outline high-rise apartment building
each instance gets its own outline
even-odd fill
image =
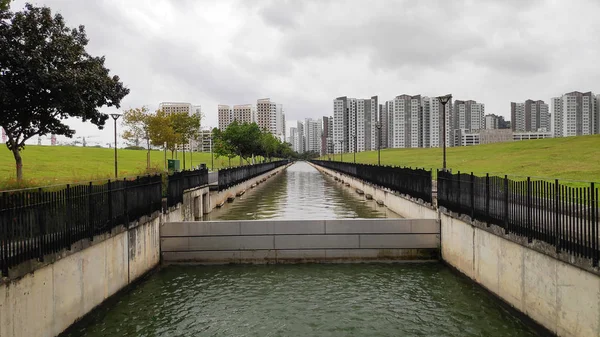
[[[440,103],[439,99],[436,97],[428,98],[429,104],[429,140],[426,147],[442,147],[444,139],[442,138],[444,127],[443,123],[444,115],[444,105]],[[453,132],[451,127],[452,113],[452,101],[449,101],[445,106],[445,120],[446,146],[449,147],[454,143],[452,139]]]
[[[305,145],[304,150],[306,152],[310,152],[321,153],[321,125],[322,121],[320,119],[314,120],[309,118],[305,119],[304,130],[305,137],[304,138]]]
[[[242,105],[233,105],[232,120],[231,119],[232,123],[234,120],[241,124],[242,123],[252,123],[253,119],[253,106],[250,104],[246,104]]]
[[[194,107],[192,104],[183,102],[162,102],[160,103],[159,104],[159,110],[163,111],[167,114],[183,112],[190,114],[194,112]]]
[[[554,137],[562,137],[588,135],[598,133],[597,126],[599,116],[596,99],[592,92],[583,93],[575,91],[559,97],[555,97],[551,99],[552,108],[551,127]]]
[[[297,124],[297,152],[299,153],[303,153],[306,151],[305,134],[305,128],[304,124],[300,121],[298,121]]]
[[[348,152],[349,146],[349,100],[346,96],[336,98],[333,102],[334,124],[333,136],[334,148],[334,153]]]
[[[295,127],[291,127],[290,130],[290,135],[288,138],[288,142],[290,143],[292,150],[298,152],[298,129]]]
[[[218,128],[221,130],[225,130],[230,123],[231,125],[231,123],[233,119],[233,112],[229,105],[218,105]]]
[[[258,99],[256,106],[256,122],[261,130],[265,130],[273,134],[273,135],[277,135],[278,125],[278,112],[281,113],[282,111],[281,106],[278,110],[278,105],[274,102],[272,102],[268,97],[263,99]]]
[[[379,103],[378,96],[372,96],[370,100],[370,108],[368,114],[365,114],[365,150],[374,150],[378,149],[378,141],[379,133],[377,127],[378,117]]]
[[[422,114],[421,103],[421,96],[419,95],[412,96],[404,94],[398,96],[394,99],[393,128],[393,136],[392,143],[394,148],[403,148],[420,147],[422,140],[422,134],[420,118]]]
[[[333,117],[323,116],[322,121],[321,144],[321,155],[329,154],[333,153]]]
[[[484,125],[485,107],[483,103],[478,103],[473,100],[468,100],[464,101],[460,100],[455,100],[453,106],[453,129],[464,129],[474,131],[484,129]]]
[[[394,141],[394,100],[389,100],[384,103],[384,109],[387,116],[387,147],[389,148],[393,148],[394,146],[393,139]]]
[[[511,127],[513,132],[524,132],[544,130],[550,130],[550,118],[548,104],[541,100],[534,101],[534,100],[529,99],[522,103],[511,102],[511,119],[512,123]]]

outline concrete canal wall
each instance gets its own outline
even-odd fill
[[[251,184],[284,169],[281,167],[219,193],[210,193],[208,186],[184,191],[183,202],[171,207],[163,214],[157,212],[150,217],[142,217],[139,221],[131,223],[129,228],[117,227],[112,232],[94,237],[93,241],[83,240],[73,244],[70,251],[65,250],[51,256],[45,256],[45,262],[40,263],[35,260],[28,261],[11,272],[11,278],[0,279],[0,337],[50,337],[58,335],[105,300],[159,265],[160,261],[160,223],[176,221],[192,221],[211,211],[215,206],[218,198],[249,188]]]
[[[345,219],[341,220],[265,220],[186,222],[165,223],[160,226],[162,263],[199,263],[203,264],[244,263],[281,263],[389,261],[418,260],[437,260],[439,256],[439,235],[440,229],[438,220],[406,219]]]
[[[320,171],[347,182],[353,187],[373,195],[375,199],[384,200],[387,207],[405,217],[423,217],[439,219],[441,228],[441,257],[443,261],[485,288],[510,305],[553,333],[559,336],[600,336],[600,269],[590,267],[589,261],[581,261],[567,254],[556,254],[554,248],[535,241],[529,244],[526,238],[504,234],[504,230],[494,225],[489,226],[459,215],[448,212],[444,209],[439,210],[408,197],[400,197],[359,180],[319,166],[314,166]]]
[[[281,166],[274,169],[265,173],[236,185],[224,190],[220,191],[214,191],[210,193],[210,201],[206,212],[204,213],[208,213],[213,209],[219,204],[226,201],[229,196],[234,197],[240,192],[250,189],[252,185],[260,183],[269,178],[282,171],[294,163],[293,162],[286,165]]]
[[[156,212],[152,217],[144,218],[138,223],[133,223],[129,229],[120,228],[111,233],[95,237],[92,242],[85,240],[74,245],[70,251],[65,251],[54,257],[47,257],[47,263],[17,279],[4,281],[0,286],[0,337],[15,337],[56,336],[112,295],[158,265],[160,260],[159,239],[160,213]]]
[[[405,218],[418,219],[438,219],[437,210],[432,206],[424,202],[402,195],[376,187],[361,180],[343,174],[336,171],[309,163],[318,170],[328,175],[341,180],[356,189],[359,189],[366,194],[372,195],[374,200],[378,200],[383,201],[386,207]]]

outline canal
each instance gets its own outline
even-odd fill
[[[66,332],[64,336],[292,336],[538,336],[535,330],[500,304],[498,300],[468,279],[458,275],[441,263],[410,263],[406,264],[342,264],[202,266],[169,266],[155,273],[130,290],[104,304]],[[232,203],[211,214],[207,219],[311,219],[393,217],[397,215],[357,195],[354,191],[323,175],[305,163],[297,163]]]

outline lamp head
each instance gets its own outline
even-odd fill
[[[116,119],[120,118],[121,114],[113,113],[109,115],[115,120],[118,120]]]
[[[452,98],[452,96],[451,94],[447,94],[447,95],[437,97],[441,104],[442,103],[444,105],[448,103]]]

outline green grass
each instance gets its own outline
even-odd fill
[[[482,145],[467,147],[457,147],[447,148],[447,167],[451,168],[453,172],[460,171],[466,173],[472,172],[477,175],[508,175],[514,177],[530,177],[576,181],[600,181],[600,135],[520,141]],[[425,149],[381,149],[381,164],[426,168],[435,170],[442,167],[442,148],[427,148]],[[356,153],[356,162],[377,164],[377,151]],[[345,153],[342,161],[353,162],[353,153]],[[336,154],[334,159],[340,161],[340,155]]]
[[[27,145],[22,152],[23,162],[24,183],[20,185],[16,184],[16,173],[14,157],[5,145],[0,147],[0,190],[21,187],[45,186],[49,185],[114,178],[114,149],[100,148],[61,146],[41,146]],[[147,173],[146,166],[146,150],[130,150],[118,149],[118,169],[119,177],[133,176]],[[211,170],[211,153],[186,153],[186,168],[190,169],[190,163],[196,166],[203,162]],[[151,172],[164,171],[164,151],[151,151]],[[229,159],[225,157],[214,158],[214,168],[229,167]],[[239,164],[239,156],[231,160],[232,167]],[[183,154],[179,151],[178,159],[183,170]],[[167,152],[167,158],[171,159],[171,153]]]

